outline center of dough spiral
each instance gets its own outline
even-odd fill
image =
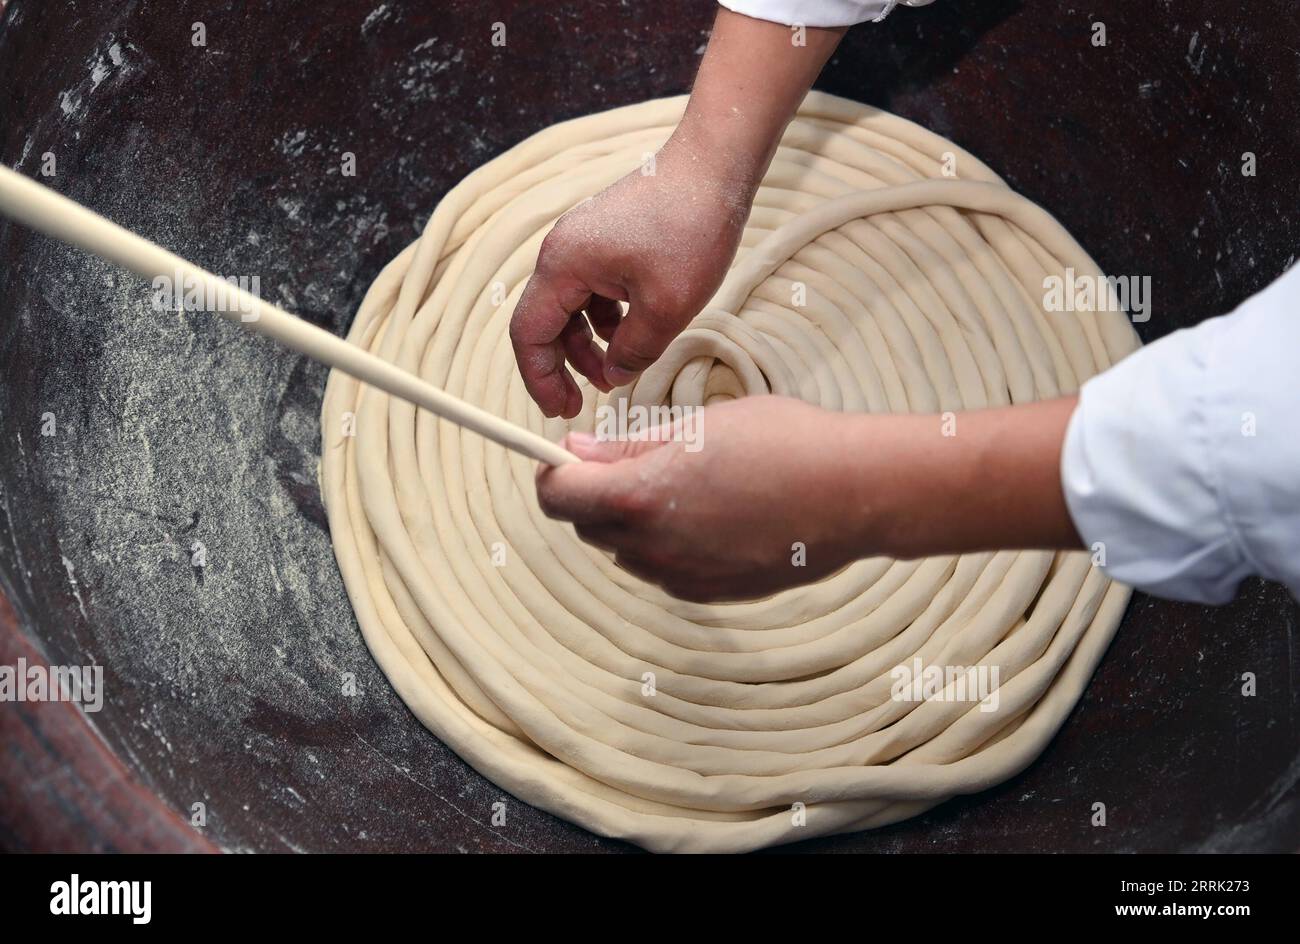
[[[401,697],[427,727],[484,775],[521,799],[596,832],[662,851],[739,851],[891,823],[1011,777],[1037,757],[1072,708],[1114,633],[1129,591],[1106,580],[1085,553],[1002,552],[913,561],[864,560],[821,582],[749,604],[703,605],[680,602],[631,576],[537,509],[532,462],[334,371],[322,407],[322,486],[338,561],[366,643]],[[959,147],[896,116],[828,95],[811,93],[791,125],[757,196],[736,264],[708,308],[631,390],[615,391],[635,404],[701,405],[713,399],[773,392],[841,411],[952,412],[1060,396],[1134,349],[1137,340],[1123,313],[1046,312],[1043,281],[1050,276],[1099,276],[1096,265],[1059,224]],[[349,340],[498,415],[557,440],[566,428],[592,430],[605,397],[587,385],[585,410],[573,421],[545,421],[525,393],[507,341],[508,322],[547,232],[560,215],[636,168],[667,139],[685,106],[684,96],[623,108],[550,127],[475,171],[443,199],[421,236],[386,267],[365,297]],[[922,665],[997,668],[996,707],[939,693],[921,701],[893,698],[894,667]]]

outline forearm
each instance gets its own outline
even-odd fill
[[[752,195],[772,159],[781,136],[804,97],[846,30],[842,28],[801,28],[797,34],[793,27],[752,18],[720,8],[684,115],[670,143],[711,162],[735,184]]]
[[[1081,546],[1064,499],[1060,471],[1061,447],[1077,399],[1070,397],[1038,403],[945,415],[856,416],[849,419],[851,448],[844,473],[859,515],[859,529],[870,552],[905,558],[1003,548],[1069,549]]]

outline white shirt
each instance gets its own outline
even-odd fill
[[[811,27],[833,27],[848,26],[867,21],[881,21],[898,4],[899,0],[720,0],[721,5],[735,12],[752,17],[788,25],[801,25]],[[906,6],[926,6],[934,0],[901,0]]]
[[[1174,333],[1136,352],[1082,387],[1079,406],[1069,423],[1060,466],[1066,501],[1077,529],[1112,578],[1160,596],[1207,603],[1228,602],[1242,578],[1255,575],[1279,581],[1300,599],[1300,310],[1300,266],[1295,266],[1268,288],[1244,302],[1235,312]]]

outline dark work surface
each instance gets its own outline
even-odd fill
[[[365,651],[333,560],[315,480],[324,369],[207,315],[157,315],[141,280],[0,222],[0,575],[37,648],[52,662],[103,664],[109,698],[92,725],[135,777],[179,813],[205,803],[208,839],[229,850],[627,850],[512,800],[504,827],[491,827],[492,803],[505,798],[411,718]],[[52,154],[55,188],[221,275],[258,275],[262,296],[341,334],[379,268],[412,239],[440,196],[473,168],[554,121],[687,89],[713,16],[710,3],[232,2],[12,0],[0,28],[0,160],[34,177]],[[961,143],[1065,223],[1108,273],[1151,275],[1154,303],[1145,341],[1227,310],[1281,274],[1300,246],[1300,18],[1290,0],[1228,6],[1209,0],[1099,0],[1089,10],[1051,3],[942,0],[852,32],[818,86],[893,110]],[[792,847],[830,851],[1163,850],[1294,850],[1300,837],[1300,731],[1295,708],[1297,606],[1279,587],[1253,582],[1221,610],[1137,598],[1082,702],[1042,758],[1010,783],[889,829]],[[22,803],[25,762],[9,747],[0,752],[0,795]],[[1258,155],[1257,177],[1239,173],[1245,151]],[[1108,46],[1093,47],[1091,23],[1106,23]],[[356,177],[337,172],[345,151],[357,155]],[[1108,826],[1091,826],[1092,804],[1106,803]],[[495,21],[507,24],[506,48],[489,43]],[[190,44],[194,22],[205,23],[207,48]],[[1257,675],[1258,695],[1240,694],[1245,672]],[[206,550],[206,567],[191,566],[195,541]],[[345,673],[356,676],[357,695],[342,695]],[[44,414],[54,415],[54,436],[41,436]]]

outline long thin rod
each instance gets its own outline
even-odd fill
[[[288,313],[110,221],[96,213],[6,167],[0,166],[0,212],[27,226],[116,263],[147,279],[184,277],[186,286],[203,286],[205,297],[235,302],[218,306],[220,315],[253,332],[271,337],[292,349],[413,404],[514,451],[554,466],[580,461],[576,456],[534,432],[506,421],[444,391],[353,344]]]

